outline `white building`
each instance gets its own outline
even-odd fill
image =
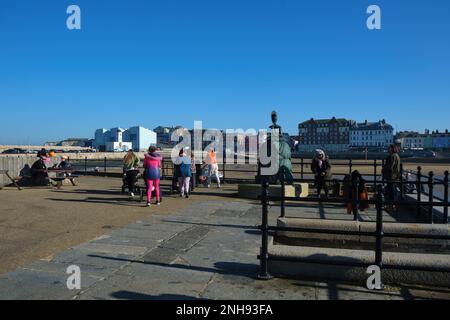
[[[132,149],[135,151],[146,151],[150,145],[156,145],[156,133],[148,129],[137,126],[128,129],[118,128],[113,128],[109,130],[101,129],[96,130],[93,147],[100,151],[113,152],[124,152]]]
[[[391,125],[387,124],[385,120],[382,120],[378,122],[370,122],[366,121],[363,123],[358,123],[350,128],[350,147],[353,148],[365,147],[380,148],[386,148],[393,143],[393,128]]]

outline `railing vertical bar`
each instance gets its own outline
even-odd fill
[[[269,227],[268,222],[268,204],[269,188],[269,184],[267,180],[263,178],[262,183],[262,195],[261,199],[262,203],[262,223],[261,227],[262,235],[262,243],[260,255],[260,269],[258,277],[260,279],[267,280],[271,278],[271,277],[268,271],[268,231]]]
[[[434,223],[433,214],[433,206],[434,194],[433,196],[434,191],[433,180],[434,174],[431,170],[429,173],[428,181],[429,195],[429,203],[430,203],[429,207],[430,221],[432,225]]]
[[[444,205],[443,223],[446,224],[448,223],[448,215],[449,197],[449,171],[445,171],[444,174]]]
[[[376,238],[375,259],[375,263],[381,270],[383,266],[383,258],[382,260],[383,252],[383,238],[384,234],[383,229],[383,201],[384,203],[382,188],[380,184],[377,189],[376,206],[377,213],[376,226]]]
[[[403,164],[400,164],[400,199],[403,200],[404,200],[404,192],[405,194],[404,185],[404,176],[403,178],[404,171]]]
[[[421,166],[418,166],[417,169],[417,174],[416,178],[417,184],[416,190],[417,188],[417,202],[420,202],[421,200],[422,187],[421,180],[421,170],[422,170]],[[421,207],[419,203],[417,206],[417,216],[419,217],[421,214]]]
[[[283,165],[280,169],[281,173],[280,179],[281,183],[281,206],[280,204],[281,210],[281,217],[285,217],[285,193],[286,195],[285,188],[285,168]]]

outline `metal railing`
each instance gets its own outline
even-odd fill
[[[374,204],[376,207],[376,228],[375,232],[350,231],[344,230],[318,229],[291,227],[270,226],[268,216],[269,201],[280,201],[281,215],[282,217],[284,212],[283,205],[285,201],[304,202],[318,202],[344,204],[351,202],[355,203],[353,199],[321,199],[317,197],[300,198],[290,197],[285,197],[283,192],[279,197],[269,196],[269,183],[265,180],[262,184],[261,206],[262,204],[262,222],[259,228],[261,231],[261,250],[258,258],[260,261],[260,271],[258,277],[261,279],[270,279],[271,277],[268,271],[268,260],[311,263],[340,265],[358,267],[368,267],[371,265],[377,265],[380,269],[399,269],[419,271],[433,271],[450,272],[450,270],[431,266],[423,267],[402,267],[394,265],[383,264],[383,238],[388,237],[415,239],[450,240],[450,235],[409,234],[395,233],[385,233],[383,229],[383,209],[385,205],[396,205],[411,204],[411,202],[402,200],[398,201],[385,200],[383,193],[383,188],[382,184],[377,185],[375,199],[371,200],[367,200],[367,204]],[[269,231],[292,231],[290,232],[320,233],[342,235],[360,236],[375,237],[375,243],[374,249],[375,255],[375,259],[373,263],[367,264],[348,261],[342,262],[325,262],[315,259],[307,259],[299,257],[281,257],[271,256],[268,251],[269,245]],[[431,202],[419,201],[415,204],[420,205],[443,206],[448,209],[448,197],[447,201],[439,202]],[[448,187],[448,172],[446,172],[447,185]]]

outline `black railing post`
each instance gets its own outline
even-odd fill
[[[433,223],[433,210],[434,192],[433,180],[434,174],[431,170],[429,173],[428,181],[429,195],[429,205],[430,221],[432,225]]]
[[[354,221],[358,221],[359,219],[359,183],[358,178],[355,173],[352,173],[352,199],[353,219]]]
[[[403,200],[404,200],[404,179],[403,175],[404,173],[403,164],[400,164],[400,199]]]
[[[449,171],[445,171],[444,174],[444,208],[443,223],[446,224],[448,223],[448,215],[449,197]]]
[[[104,172],[105,176],[107,172],[107,159],[108,158],[104,157]]]
[[[164,180],[166,175],[165,169],[166,171],[165,164],[165,160],[166,159],[162,158],[161,165],[161,179]]]
[[[268,227],[269,229],[268,220],[268,207],[269,185],[268,180],[264,178],[262,181],[262,194],[261,198],[262,206],[262,224],[260,228],[262,232],[262,244],[260,252],[260,269],[259,273],[258,278],[264,280],[268,280],[272,278],[268,272]]]
[[[280,178],[281,184],[281,205],[280,203],[281,211],[281,217],[284,218],[285,216],[285,177],[285,172],[284,167],[283,165],[280,169],[281,174]]]
[[[352,172],[352,159],[350,159],[349,162],[349,173],[351,176]]]
[[[381,270],[383,266],[382,252],[383,248],[383,238],[384,234],[383,227],[383,207],[384,201],[382,187],[380,184],[377,189],[376,204],[377,217],[376,222],[376,238],[375,259],[375,263]]]
[[[305,179],[304,178],[304,160],[305,159],[301,158],[301,180]]]
[[[417,202],[420,203],[421,201],[422,186],[421,179],[422,175],[421,170],[422,170],[421,166],[418,166],[417,169],[417,174],[416,178],[417,184],[416,190],[417,188]],[[419,217],[421,214],[421,206],[419,203],[417,206],[417,216]]]
[[[86,175],[87,172],[87,155],[85,158],[84,169]]]
[[[223,184],[226,184],[226,156],[223,160]]]
[[[376,190],[377,182],[376,184],[377,180],[377,161],[375,158],[374,162],[374,166],[373,181],[374,191]]]

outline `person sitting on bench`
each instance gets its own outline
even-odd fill
[[[47,167],[45,161],[48,158],[46,153],[43,152],[45,151],[40,151],[37,155],[39,159],[35,162],[34,163],[31,168],[31,175],[32,185],[35,186],[47,186],[50,184],[48,175],[47,171]]]
[[[61,158],[61,162],[55,167],[62,170],[71,170],[72,168],[72,166],[70,162],[69,161],[68,157],[63,155]]]

